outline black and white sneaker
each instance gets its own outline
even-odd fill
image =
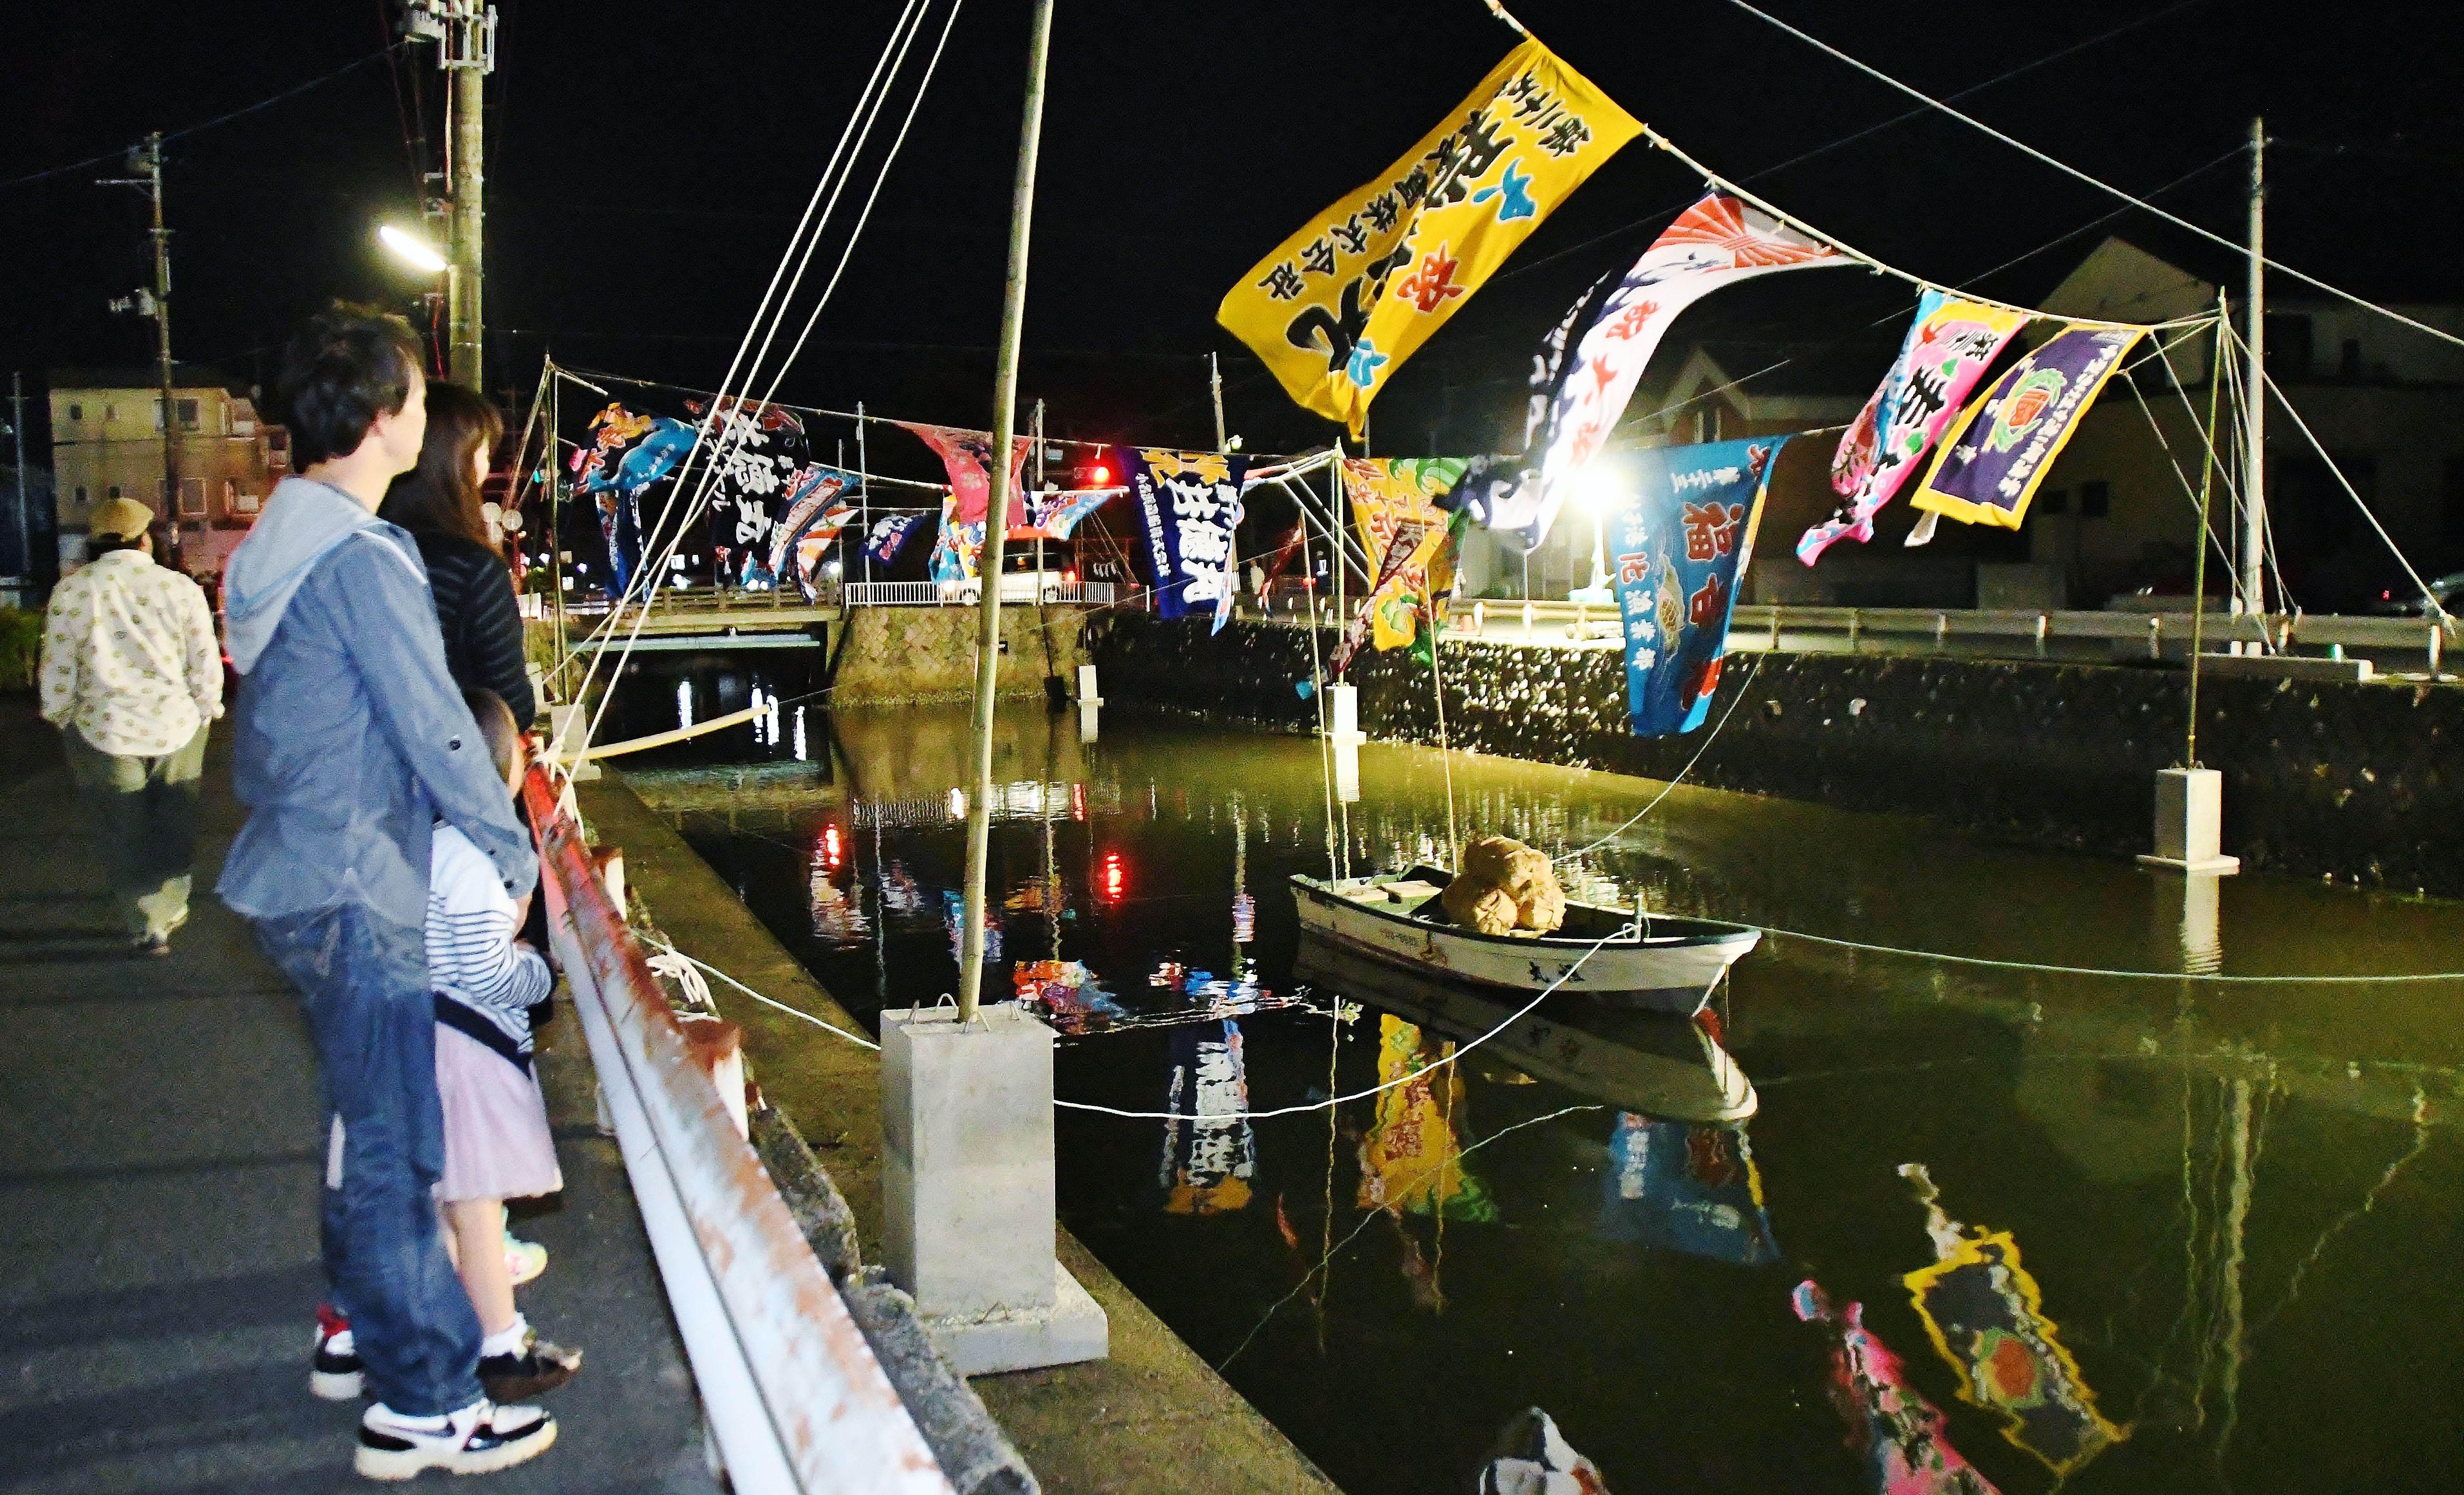
[[[382,1481],[407,1481],[432,1467],[457,1474],[478,1474],[506,1469],[534,1458],[555,1443],[557,1425],[551,1415],[537,1407],[497,1405],[483,1399],[456,1412],[436,1418],[410,1418],[396,1413],[380,1403],[370,1407],[361,1419],[354,1469],[363,1477]]]
[[[561,1386],[577,1373],[583,1357],[582,1352],[558,1346],[528,1332],[520,1352],[482,1356],[475,1371],[483,1392],[498,1402],[526,1399]]]
[[[357,1400],[363,1395],[363,1367],[356,1352],[350,1322],[328,1305],[320,1304],[318,1310],[319,1325],[309,1389],[318,1398],[337,1401]]]

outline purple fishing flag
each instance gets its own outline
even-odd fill
[[[2073,327],[2060,333],[2006,371],[1983,398],[1965,410],[1944,438],[1933,466],[1911,501],[1914,507],[1969,523],[2018,529],[2034,494],[2097,395],[2145,330],[2131,326]]]

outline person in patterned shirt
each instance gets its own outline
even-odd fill
[[[223,670],[210,609],[195,582],[152,561],[151,510],[128,498],[110,498],[94,510],[88,530],[94,560],[57,585],[49,604],[40,671],[40,715],[62,731],[64,748],[80,799],[105,842],[113,896],[134,949],[156,956],[167,954],[169,935],[187,919],[195,826],[209,722],[223,714]]]

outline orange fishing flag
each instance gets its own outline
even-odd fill
[[[1537,226],[1598,166],[1641,131],[1641,124],[1534,38],[1511,51],[1452,114],[1386,171],[1315,217],[1249,272],[1221,300],[1217,319],[1263,359],[1297,404],[1360,432],[1370,404],[1390,375],[1465,302]]]

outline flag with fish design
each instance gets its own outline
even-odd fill
[[[1486,1222],[1497,1220],[1496,1205],[1483,1183],[1464,1170],[1457,1124],[1465,1092],[1458,1065],[1439,1063],[1456,1052],[1453,1041],[1429,1039],[1419,1026],[1389,1014],[1380,1014],[1375,1121],[1362,1140],[1358,1206]]]
[[[1961,1398],[2002,1418],[2005,1437],[2065,1479],[2128,1433],[2102,1417],[2075,1362],[2057,1338],[2057,1327],[2043,1312],[2040,1287],[2021,1264],[2019,1250],[2010,1232],[1969,1229],[1947,1216],[1926,1168],[1913,1163],[1900,1169],[1927,1211],[1926,1231],[1937,1260],[1903,1278],[1937,1352],[1962,1376]]]
[[[1132,494],[1162,617],[1211,616],[1218,631],[1229,617],[1236,583],[1233,573],[1235,532],[1243,514],[1241,493],[1249,459],[1244,456],[1122,447],[1114,454]]]
[[[1777,272],[1859,263],[1736,198],[1714,191],[1676,219],[1642,254],[1606,299],[1576,347],[1574,361],[1549,413],[1539,462],[1538,497],[1531,510],[1532,531],[1544,538],[1562,503],[1619,421],[1657,345],[1682,312],[1714,291]]]
[[[1067,540],[1081,522],[1119,493],[1120,489],[1100,489],[1061,491],[1032,495],[1029,504],[1028,525],[1022,531],[1013,531],[1010,538]]]
[[[866,548],[874,565],[886,567],[893,562],[913,532],[934,517],[929,513],[915,512],[886,516],[874,521],[866,540]]]
[[[928,567],[931,581],[941,583],[957,583],[977,578],[979,558],[984,539],[984,525],[980,519],[971,523],[962,523],[955,517],[958,500],[955,495],[944,496],[935,549]]]
[[[1833,487],[1841,499],[1835,515],[1806,531],[1795,546],[1798,560],[1810,566],[1837,539],[1871,540],[1875,517],[1920,469],[1946,427],[1956,417],[1980,377],[2029,320],[2027,314],[1957,298],[1936,289],[1925,290],[1896,362],[1840,442],[1832,466]]]
[[[671,476],[696,440],[696,427],[684,421],[635,411],[613,402],[591,417],[587,429],[590,445],[575,450],[570,460],[575,497],[591,496],[599,515],[607,561],[605,588],[611,597],[623,598],[638,572],[643,551],[642,497],[654,486]]]
[[[1426,632],[1434,633],[1440,598],[1451,594],[1454,584],[1453,519],[1438,501],[1463,475],[1467,463],[1452,458],[1397,459],[1344,458],[1342,475],[1359,542],[1375,566],[1374,583],[1350,624],[1331,668],[1340,675],[1364,640],[1381,651],[1413,645]]]
[[[958,523],[981,525],[990,502],[992,437],[986,432],[907,422],[895,422],[930,447],[942,459],[957,502],[956,515]],[[1013,437],[1010,467],[1007,524],[1014,529],[1025,523],[1021,473],[1033,444],[1028,437]]]
[[[1527,554],[1545,541],[1548,524],[1540,513],[1540,486],[1532,453],[1575,361],[1570,356],[1596,319],[1600,308],[1619,281],[1621,273],[1613,271],[1601,277],[1573,304],[1534,352],[1528,385],[1526,415],[1520,449],[1514,454],[1484,454],[1472,458],[1463,478],[1439,502],[1443,507],[1466,514],[1470,520],[1491,531],[1515,534]]]
[[[850,499],[861,490],[858,474],[814,463],[795,473],[783,497],[784,512],[772,530],[765,563],[773,580],[791,580],[807,603],[817,598],[816,581],[824,557],[856,511]]]
[[[701,464],[710,472],[709,495],[714,505],[749,499],[772,505],[774,517],[781,512],[783,497],[808,458],[808,437],[800,414],[783,407],[732,399],[686,401],[686,408],[699,419],[702,431]]]
[[[1749,560],[1764,494],[1783,437],[1760,437],[1644,451],[1637,488],[1609,518],[1617,592],[1623,623],[1630,717],[1635,736],[1655,737],[1693,731],[1703,724],[1718,683],[1730,616]]]
[[[1962,413],[1943,438],[1931,467],[1911,501],[1913,507],[1969,523],[2013,529],[2020,527],[2032,497],[2101,388],[2117,372],[2145,329],[2126,326],[2073,326],[2059,333],[2013,365]]]
[[[1600,1232],[1607,1240],[1667,1247],[1691,1255],[1746,1266],[1779,1261],[1758,1173],[1744,1129],[1659,1119],[1632,1112],[1619,1112],[1609,1144],[1609,1166],[1604,1174]]]
[[[1535,228],[1642,127],[1613,100],[1537,41],[1529,38],[1514,48],[1452,112],[1388,169],[1314,217],[1248,272],[1221,299],[1217,319],[1259,355],[1295,402],[1357,432],[1385,381],[1475,293]]]

